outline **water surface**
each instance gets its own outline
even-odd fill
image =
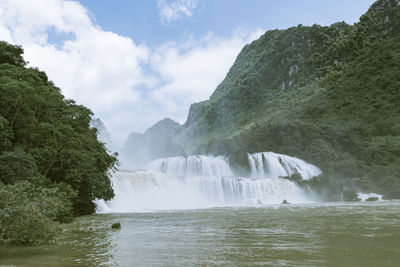
[[[0,247],[0,265],[23,266],[172,266],[214,265],[237,266],[260,265],[312,266],[400,266],[400,201],[381,201],[372,203],[335,203],[292,205],[272,205],[261,207],[220,208],[123,214],[99,214],[77,218],[73,223],[64,226],[64,233],[56,245],[30,248]],[[117,221],[121,222],[122,228],[118,230],[111,230],[110,225]]]

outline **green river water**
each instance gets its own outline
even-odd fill
[[[259,207],[222,208],[122,214],[99,214],[77,218],[74,222],[63,226],[64,232],[55,245],[42,247],[0,247],[0,266],[216,266],[252,266],[256,265],[273,266],[400,266],[400,201],[380,201],[371,203],[327,203],[300,205],[274,205]],[[119,221],[123,227],[118,230],[111,229],[111,223]]]

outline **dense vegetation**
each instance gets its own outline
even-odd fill
[[[35,68],[28,68],[22,56],[23,52],[22,48],[0,41],[0,243],[37,244],[52,240],[57,229],[57,221],[68,221],[73,215],[86,214],[94,211],[93,199],[98,198],[111,199],[113,195],[108,172],[116,165],[116,156],[108,154],[103,144],[97,140],[97,130],[90,127],[92,112],[71,100],[65,99],[58,88],[47,78],[46,74]]]
[[[377,0],[355,25],[350,26],[345,23],[337,23],[327,27],[316,25],[309,27],[299,26],[284,30],[267,31],[260,39],[244,47],[224,80],[217,88],[209,100],[192,105],[185,127],[174,141],[183,146],[187,153],[210,153],[230,155],[232,161],[245,167],[247,163],[246,152],[272,151],[300,157],[323,168],[324,175],[313,180],[309,184],[332,200],[340,199],[344,190],[353,188],[381,193],[387,198],[400,198],[400,5],[399,0]]]

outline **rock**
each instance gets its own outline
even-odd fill
[[[282,204],[289,204],[289,203],[285,198],[282,202]]]
[[[378,197],[370,197],[365,200],[366,201],[378,201],[379,200]]]
[[[358,196],[355,190],[353,189],[348,189],[343,192],[343,201],[350,202],[356,202],[361,200]]]
[[[121,227],[121,226],[120,222],[115,222],[117,223],[113,223],[111,226],[112,229],[120,229]]]

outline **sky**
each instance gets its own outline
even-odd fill
[[[169,117],[181,123],[185,123],[190,104],[208,99],[217,86],[223,79],[243,46],[260,37],[265,31],[273,29],[285,29],[293,26],[318,24],[327,26],[335,22],[344,21],[350,24],[357,22],[360,16],[367,11],[374,0],[150,0],[0,0],[0,40],[23,46],[29,66],[43,69],[65,96],[91,109],[105,124],[116,146],[122,146],[131,131],[142,132],[163,118]]]

